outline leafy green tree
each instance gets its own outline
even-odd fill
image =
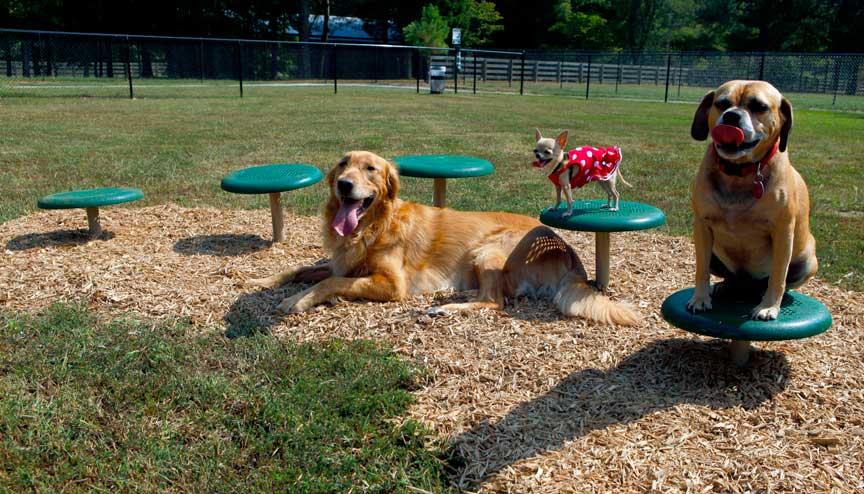
[[[613,33],[609,30],[610,4],[607,0],[560,0],[555,9],[558,21],[552,25],[550,31],[556,34],[555,45],[560,47],[582,49],[605,49],[613,46]]]
[[[438,7],[428,4],[423,7],[420,19],[412,22],[405,27],[403,31],[407,43],[417,46],[440,47],[447,47],[446,40],[449,33],[449,27],[447,23],[441,15]]]
[[[462,28],[462,46],[469,47],[485,46],[491,44],[493,34],[503,29],[501,14],[497,10],[494,2],[483,0],[441,0],[439,3],[442,15],[451,28]]]

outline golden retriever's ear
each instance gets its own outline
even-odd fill
[[[715,92],[711,91],[705,95],[695,113],[691,128],[691,135],[695,140],[702,141],[707,139],[709,132],[708,117],[710,109],[713,103]]]
[[[562,149],[564,149],[566,145],[568,136],[568,131],[564,130],[556,139],[556,144]]]
[[[787,147],[788,137],[793,125],[793,112],[791,103],[784,97],[782,100],[780,108],[780,112],[783,117],[783,122],[780,133],[780,139],[778,148],[780,152],[784,152]]]
[[[386,179],[387,187],[387,196],[391,201],[395,199],[398,193],[400,186],[400,182],[397,167],[388,161],[387,175]]]
[[[539,141],[542,137],[541,130],[540,132],[539,128],[535,128],[535,141]]]

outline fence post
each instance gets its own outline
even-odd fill
[[[454,80],[454,94],[458,94],[458,66],[459,48],[457,47],[454,52],[453,68]]]
[[[683,53],[679,51],[679,55],[678,78],[678,82],[677,97],[680,98],[682,82],[683,60]]]
[[[338,94],[338,69],[336,44],[331,44],[331,68],[333,76],[334,94]]]
[[[664,102],[668,102],[669,85],[670,81],[671,59],[671,54],[667,54],[667,67],[666,74],[665,89]]]
[[[589,54],[588,57],[587,73],[586,82],[586,88],[585,99],[587,100],[589,97],[591,74],[592,55]]]
[[[764,75],[765,59],[766,57],[765,52],[762,52],[761,55],[759,70],[759,80],[764,80]]]
[[[243,69],[242,46],[242,42],[238,41],[237,44],[237,55],[238,71],[239,81],[240,97],[243,98]]]
[[[839,82],[840,67],[837,62],[837,57],[833,57],[834,73],[834,82],[833,93],[832,106],[836,106],[836,101]]]
[[[129,88],[129,95],[130,99],[134,99],[133,82],[132,78],[131,65],[131,48],[129,38],[127,35],[125,38],[125,46],[126,50],[125,65],[128,80]]]
[[[476,94],[477,74],[477,53],[475,50],[473,53],[473,94],[477,95]]]
[[[416,91],[419,95],[420,83],[421,64],[420,53],[420,49],[415,49],[415,63]]]
[[[617,96],[622,74],[622,69],[621,54],[619,51],[618,58],[618,64],[616,78],[615,89],[615,93]]]
[[[199,64],[200,80],[203,85],[204,79],[204,52],[203,39],[199,43]]]
[[[520,95],[524,95],[525,66],[525,62],[526,54],[525,50],[522,50],[521,55],[521,62],[520,85]]]

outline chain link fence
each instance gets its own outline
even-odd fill
[[[490,92],[696,102],[710,89],[729,79],[759,79],[769,81],[805,107],[864,110],[864,54],[680,52],[621,52],[462,50],[385,45],[283,42],[248,40],[109,35],[13,30],[0,30],[0,97],[29,96],[176,97],[196,97],[263,95],[284,92],[285,88],[319,85],[335,92],[346,87],[373,86],[428,92],[430,67],[444,67],[447,75],[445,92]]]

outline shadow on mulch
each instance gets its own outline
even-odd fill
[[[654,412],[669,409],[681,404],[694,404],[716,409],[739,407],[755,409],[786,388],[790,371],[786,357],[780,352],[760,350],[753,353],[748,367],[739,370],[729,363],[725,342],[681,339],[669,339],[654,342],[626,357],[612,370],[585,369],[571,374],[549,392],[519,406],[498,422],[483,421],[452,440],[451,454],[455,469],[463,471],[458,482],[461,489],[474,489],[487,477],[520,460],[562,447],[564,443],[616,424],[626,424],[640,419]]]
[[[173,245],[173,251],[183,255],[205,255],[229,257],[257,252],[269,248],[271,243],[258,235],[248,234],[218,234],[214,235],[202,235],[189,237],[179,240]]]
[[[267,334],[272,326],[278,323],[281,318],[282,314],[277,312],[276,308],[282,300],[304,289],[307,285],[290,283],[277,288],[265,288],[249,293],[244,294],[234,301],[223,319],[226,326],[225,335],[231,339],[250,336],[262,333]]]
[[[94,240],[109,240],[115,237],[115,233],[104,231],[99,237],[92,237],[86,229],[77,229],[75,230],[59,230],[48,232],[27,234],[18,236],[11,239],[6,243],[6,249],[12,251],[23,251],[37,248],[56,247],[68,247],[85,244]]]

